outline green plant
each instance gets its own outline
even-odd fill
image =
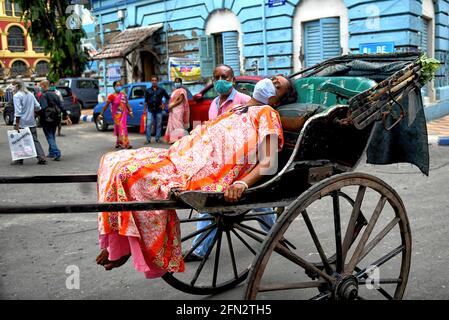
[[[421,71],[420,82],[423,86],[424,85],[428,82],[434,79],[435,75],[435,74],[440,67],[441,66],[440,61],[436,60],[437,59],[426,57],[428,56],[424,55],[420,57]]]
[[[81,39],[86,36],[82,29],[72,30],[66,27],[66,22],[71,13],[65,13],[70,4],[70,0],[13,0],[23,9],[22,19],[31,37],[37,39],[38,44],[44,48],[44,52],[50,56],[49,71],[47,78],[52,81],[55,81],[62,77],[75,77],[81,75],[88,61],[88,55],[81,45]]]

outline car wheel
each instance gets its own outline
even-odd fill
[[[95,115],[95,123],[97,130],[102,132],[107,130],[108,128],[108,124],[103,120],[105,119],[98,119],[99,114]]]

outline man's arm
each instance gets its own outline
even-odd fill
[[[147,104],[149,93],[148,95],[148,90],[145,90],[144,101],[144,105],[143,114],[146,114],[148,105]]]
[[[15,117],[16,118],[15,129],[16,130],[19,132],[20,124],[20,120],[23,115],[24,109],[20,98],[18,94],[17,94],[13,96],[13,102]]]

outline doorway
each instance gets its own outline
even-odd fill
[[[151,77],[156,74],[155,71],[155,60],[156,62],[154,55],[150,52],[146,51],[143,51],[139,54],[141,54],[142,72],[142,80],[146,82],[147,82],[151,81]]]

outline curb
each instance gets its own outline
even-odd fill
[[[86,122],[94,122],[94,118],[93,115],[82,115],[80,118],[81,121]]]
[[[443,136],[433,135],[429,135],[428,138],[428,144],[430,145],[449,146],[449,136]]]

